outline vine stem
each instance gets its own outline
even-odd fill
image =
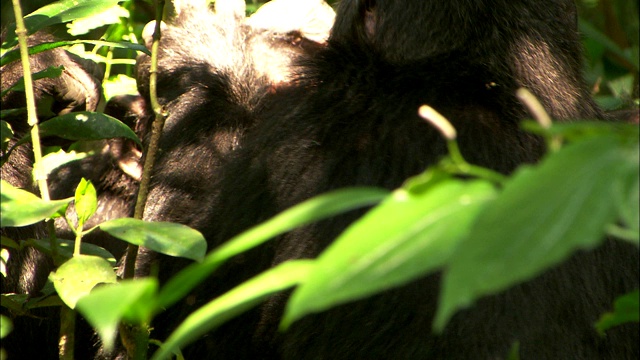
[[[149,185],[160,138],[166,117],[157,97],[157,70],[159,43],[161,36],[161,24],[165,4],[165,0],[158,0],[156,8],[156,20],[151,53],[150,82],[150,99],[155,118],[152,125],[151,139],[145,153],[145,160],[133,218],[139,219],[143,218],[145,206],[149,192]],[[143,360],[147,358],[150,330],[148,324],[135,324],[131,326],[124,324],[120,326],[121,337],[129,355],[134,360]],[[135,275],[136,260],[139,247],[129,243],[124,262],[123,279],[132,279]]]
[[[28,32],[25,25],[19,0],[12,0],[13,8],[16,21],[16,34],[18,38],[20,56],[23,69],[23,73],[25,89],[28,123],[31,128],[31,134],[34,159],[34,164],[39,164],[42,159],[42,149],[40,143],[39,128],[33,86],[33,81],[30,68],[27,39]],[[48,190],[46,173],[43,174],[39,166],[35,166],[35,177],[42,199],[46,201],[50,201],[50,196]]]
[[[162,107],[159,103],[157,97],[157,69],[159,42],[161,37],[161,24],[165,2],[164,0],[159,0],[156,9],[156,20],[151,53],[150,84],[150,100],[155,116],[152,127],[151,139],[145,153],[145,160],[134,213],[134,218],[138,219],[142,219],[147,198],[148,197],[150,180],[158,148],[159,141],[165,121],[165,116]],[[123,272],[123,279],[130,279],[134,277],[138,246],[130,244],[127,249]]]
[[[39,126],[36,108],[32,74],[31,73],[27,41],[28,31],[25,25],[21,6],[19,0],[12,0],[16,24],[16,33],[18,40],[18,45],[23,72],[24,85],[25,89],[27,113],[27,120],[28,124],[31,128],[30,132],[32,141],[32,148],[34,159],[34,179],[37,185],[42,199],[46,201],[50,200],[47,181],[47,173],[42,171],[42,150],[39,133]],[[75,312],[67,307],[66,305],[62,305],[60,315],[61,321],[59,341],[59,358],[63,360],[70,360],[74,359],[75,327]],[[46,221],[52,253],[52,257],[57,266],[59,261],[57,247],[57,241],[53,221],[50,219]]]

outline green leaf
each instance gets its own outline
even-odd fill
[[[97,140],[121,137],[132,140],[141,145],[139,138],[128,126],[117,119],[102,113],[90,112],[75,112],[53,118],[44,122],[40,126],[40,133],[42,137],[51,136],[55,136],[70,140]]]
[[[25,107],[21,108],[3,110],[0,110],[0,118],[5,118],[14,117],[20,115],[25,115],[27,112]]]
[[[70,46],[78,44],[86,44],[118,48],[123,48],[144,53],[150,55],[149,50],[144,45],[127,42],[114,42],[90,40],[75,40],[71,41],[59,41],[39,44],[29,47],[28,50],[29,55],[33,55],[42,52],[54,49],[59,47]],[[19,59],[20,57],[19,49],[18,48],[5,52],[0,59],[0,67]]]
[[[632,154],[637,151],[637,145],[627,143],[624,137],[606,134],[599,136],[591,136],[575,142],[548,156],[539,166],[522,168],[506,183],[503,193],[481,213],[469,236],[462,242],[453,255],[444,278],[440,304],[434,326],[438,330],[442,330],[448,320],[456,310],[468,306],[478,298],[499,292],[509,287],[537,276],[550,267],[561,262],[578,249],[591,249],[601,244],[606,226],[617,219],[613,194],[622,175],[637,171],[637,162]]]
[[[3,315],[0,315],[0,339],[4,338],[12,331],[13,327],[11,320],[7,317]]]
[[[605,331],[617,326],[627,323],[633,322],[638,323],[640,320],[640,294],[638,290],[632,292],[617,298],[614,304],[614,308],[613,312],[607,313],[602,316],[596,324],[596,329],[604,336]]]
[[[1,141],[0,146],[1,144],[1,150],[3,153],[7,150],[9,142],[13,136],[13,131],[10,125],[10,124],[5,121],[0,121],[0,133]]]
[[[81,228],[88,219],[95,214],[97,207],[97,195],[95,187],[92,185],[91,181],[87,181],[86,179],[82,178],[76,189],[75,196],[75,208],[77,213],[78,227]]]
[[[12,311],[17,314],[21,315],[25,313],[23,306],[28,300],[28,294],[16,294],[11,293],[7,294],[0,294],[0,302],[1,306]]]
[[[255,247],[274,237],[301,226],[355,209],[375,204],[383,199],[389,192],[383,189],[371,188],[350,188],[335,191],[315,197],[284,211],[271,219],[248,230],[236,236],[207,255],[202,263],[190,265],[175,276],[163,287],[159,295],[159,303],[164,307],[168,307],[184,296],[229,258]]]
[[[66,152],[61,149],[59,150],[48,154],[44,156],[41,161],[34,163],[33,171],[34,175],[39,174],[38,178],[42,178],[47,176],[59,167],[74,161],[80,160],[87,157],[89,153],[70,151],[72,152]]]
[[[89,31],[105,25],[116,24],[120,22],[120,18],[129,18],[129,11],[120,6],[116,5],[96,14],[78,19],[67,25],[68,31],[67,31],[70,35],[75,36],[82,35],[88,33]]]
[[[233,318],[252,308],[273,294],[287,289],[297,284],[305,278],[315,263],[311,260],[297,260],[283,263],[258,275],[217,298],[190,314],[169,337],[153,356],[153,360],[168,359],[172,353]]]
[[[121,281],[115,284],[97,287],[88,295],[80,299],[77,304],[77,309],[98,333],[107,350],[112,350],[118,326],[122,319],[134,324],[148,323],[151,318],[152,312],[155,307],[155,296],[157,292],[158,284],[157,279],[150,277],[148,278]]]
[[[114,256],[107,250],[99,246],[82,241],[80,250],[83,255],[91,255],[103,258],[109,262],[111,266],[115,266],[117,262]],[[71,240],[56,238],[58,255],[66,259],[71,259],[73,256],[75,240]],[[24,246],[32,246],[45,253],[51,255],[51,246],[50,239],[31,239],[24,241]]]
[[[97,285],[103,283],[115,283],[117,279],[116,275],[111,265],[104,259],[100,257],[87,255],[81,255],[73,257],[61,265],[56,271],[51,273],[49,278],[53,283],[58,294],[67,306],[73,309],[79,299],[85,296]]]
[[[496,191],[490,182],[453,180],[438,182],[422,194],[413,194],[405,190],[399,190],[351,226],[318,257],[316,267],[307,280],[294,292],[287,306],[282,326],[286,327],[296,320],[309,313],[322,311],[336,305],[361,298],[406,283],[441,267],[448,259],[458,242],[469,230],[471,224],[486,202],[495,197]]]
[[[20,189],[14,187],[4,180],[1,180],[0,209],[0,227],[19,227],[33,224],[48,218],[67,205],[70,201],[70,199],[47,201],[41,199],[30,192]]]
[[[23,18],[29,34],[30,34],[51,25],[67,22],[97,14],[117,4],[120,0],[62,0],[42,7]],[[17,40],[15,24],[11,24],[7,30],[5,42],[2,46],[3,50],[16,46]]]
[[[142,246],[161,253],[172,256],[188,258],[197,261],[202,261],[206,252],[207,243],[202,234],[198,231],[181,224],[165,222],[151,222],[130,218],[121,218],[107,221],[99,225],[99,228],[113,236],[135,245]]]
[[[20,245],[14,240],[10,238],[3,236],[0,235],[0,244],[4,247],[16,249],[20,249]]]
[[[619,188],[614,189],[614,199],[623,224],[631,230],[636,232],[640,231],[640,223],[638,219],[640,219],[640,171],[630,171],[627,175],[627,179],[621,179]],[[639,160],[636,165],[640,164]]]

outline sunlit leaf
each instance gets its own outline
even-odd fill
[[[79,300],[77,304],[77,309],[84,317],[97,331],[106,349],[112,349],[114,343],[118,325],[123,319],[135,324],[146,323],[150,321],[152,312],[155,307],[155,296],[158,286],[157,279],[151,277],[142,279],[126,280],[113,284],[98,287]]]
[[[102,113],[90,112],[76,112],[56,117],[46,121],[40,125],[40,132],[41,136],[55,136],[70,140],[97,140],[121,137],[129,139],[141,144],[139,139],[135,133],[128,126],[117,119]]]
[[[80,160],[87,157],[89,154],[82,152],[76,152],[74,151],[66,152],[63,150],[58,150],[58,151],[50,153],[44,156],[41,161],[34,163],[33,172],[35,174],[40,174],[39,178],[47,176],[59,167],[74,161]]]
[[[121,218],[104,222],[99,225],[100,229],[108,233],[113,236],[135,245],[142,246],[161,253],[172,256],[188,258],[197,261],[202,261],[206,252],[207,243],[202,234],[198,231],[181,224],[165,222],[149,222],[131,218]]]
[[[297,260],[284,263],[253,278],[217,298],[190,314],[170,336],[153,356],[153,360],[167,359],[176,349],[181,348],[199,338],[207,332],[216,328],[230,319],[252,308],[274,293],[284,290],[296,285],[305,278],[314,264],[312,260]]]
[[[1,180],[0,211],[0,227],[19,227],[33,224],[50,217],[60,209],[64,208],[70,201],[70,199],[47,201],[41,199],[30,192],[20,189],[14,187],[4,180]]]
[[[288,304],[283,322],[284,328],[308,313],[323,311],[333,306],[401,285],[440,268],[446,262],[461,238],[466,235],[479,210],[490,200],[495,197],[496,190],[490,183],[478,180],[474,181],[449,180],[440,182],[422,193],[415,194],[402,190],[398,191],[351,226],[318,257],[316,268],[294,293]]]
[[[608,135],[588,137],[569,145],[549,156],[538,166],[525,168],[516,173],[505,186],[502,194],[482,212],[470,234],[460,245],[452,257],[443,284],[443,291],[435,325],[436,329],[440,330],[457,309],[469,306],[478,298],[499,292],[518,283],[531,279],[550,267],[561,262],[578,249],[591,249],[601,244],[606,227],[618,218],[614,200],[614,190],[619,187],[619,180],[629,174],[638,171],[637,154],[637,143],[624,143],[624,137]]]
[[[75,207],[77,215],[78,225],[80,227],[97,211],[97,193],[95,188],[91,182],[83,178],[82,178],[76,189],[75,196]]]
[[[207,255],[202,263],[190,265],[175,276],[163,287],[159,296],[159,302],[163,307],[167,307],[174,303],[187,294],[192,289],[228,259],[263,243],[276,236],[301,226],[333,216],[351,210],[375,204],[383,199],[389,192],[383,189],[371,188],[349,188],[335,191],[315,197],[284,211],[271,219],[248,230],[238,235]]]
[[[106,283],[115,283],[117,279],[116,275],[111,265],[104,259],[100,257],[87,255],[81,255],[73,257],[64,263],[54,272],[50,274],[50,279],[53,283],[58,294],[67,306],[73,309],[79,299],[88,294],[97,284]]]
[[[88,33],[89,31],[105,25],[120,23],[120,18],[125,18],[129,17],[129,12],[122,7],[116,5],[98,13],[85,17],[77,19],[67,25],[69,35],[77,36]]]
[[[26,28],[30,34],[51,25],[67,22],[97,14],[117,4],[120,0],[62,0],[57,2],[47,5],[25,16],[24,20]],[[1,48],[6,49],[11,48],[17,44],[17,40],[15,24],[11,24],[6,31],[7,35]]]

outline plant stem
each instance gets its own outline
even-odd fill
[[[502,184],[506,181],[507,177],[499,173],[489,169],[471,164],[466,161],[460,152],[458,144],[455,140],[449,140],[447,143],[449,154],[451,162],[454,167],[454,171],[462,175],[466,175],[490,181],[497,184]]]
[[[161,37],[161,25],[165,1],[163,0],[158,0],[156,7],[156,21],[151,52],[150,85],[150,100],[155,116],[152,127],[151,139],[145,153],[145,161],[134,213],[134,218],[139,219],[143,218],[145,206],[149,191],[149,185],[160,138],[165,121],[164,111],[157,98],[157,69],[159,42]],[[149,340],[149,328],[148,324],[136,324],[129,326],[123,324],[120,326],[122,339],[125,344],[132,344],[127,349],[129,356],[134,360],[145,360],[147,356]],[[123,278],[130,279],[134,277],[138,246],[128,244],[123,273]]]
[[[134,218],[138,219],[142,219],[145,205],[149,191],[149,185],[159,141],[165,121],[165,117],[162,107],[159,103],[157,97],[157,62],[159,43],[161,36],[161,24],[163,11],[165,0],[159,0],[156,9],[156,21],[151,52],[150,85],[150,101],[155,114],[155,118],[153,122],[150,142],[145,152],[145,161],[134,213]],[[123,278],[128,279],[133,278],[135,273],[135,264],[138,250],[138,246],[130,244],[127,249],[123,273]]]
[[[75,331],[75,311],[64,304],[60,306],[60,314],[61,324],[59,342],[59,360],[74,360],[74,353],[75,339],[74,335]]]
[[[42,161],[42,151],[40,143],[39,130],[33,86],[33,82],[30,67],[27,39],[28,32],[25,25],[19,0],[12,0],[14,12],[16,20],[16,34],[18,38],[19,47],[23,72],[25,91],[26,96],[27,118],[28,124],[32,127],[31,132],[34,160],[34,174],[42,199],[46,201],[50,200],[47,183],[47,179],[46,174],[42,174],[37,165]]]

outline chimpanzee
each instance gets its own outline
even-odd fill
[[[446,153],[445,141],[416,114],[419,106],[427,103],[448,118],[457,129],[461,151],[468,161],[508,174],[521,164],[536,162],[545,149],[542,140],[520,129],[519,120],[530,117],[514,95],[519,87],[529,88],[557,121],[603,118],[581,77],[581,49],[575,4],[573,0],[342,0],[327,46],[298,60],[292,80],[285,86],[259,90],[255,73],[245,64],[233,35],[219,40],[219,24],[200,20],[210,15],[183,13],[164,39],[160,68],[160,95],[169,113],[145,218],[182,222],[202,231],[212,249],[236,234],[312,196],[345,186],[372,185],[392,189],[431,165]],[[638,286],[638,249],[611,240],[597,250],[577,253],[569,261],[533,280],[481,301],[454,317],[440,336],[430,333],[439,290],[439,274],[427,276],[408,285],[300,320],[282,335],[276,329],[288,295],[276,295],[259,308],[228,323],[184,350],[187,359],[504,359],[517,341],[521,359],[629,359],[638,357],[638,326],[623,326],[610,331],[605,339],[597,336],[592,323],[611,306],[614,297]],[[185,302],[157,317],[151,337],[163,338],[187,313],[256,273],[287,260],[317,256],[345,227],[362,214],[356,212],[296,230],[233,260],[201,285]],[[184,264],[177,260],[155,262],[151,253],[142,248],[137,261],[142,266],[157,266],[161,279],[169,277]]]
[[[255,14],[251,23],[244,18],[244,5],[239,12],[219,14],[215,19],[220,25],[208,40],[216,38],[225,43],[220,48],[239,49],[233,63],[224,53],[204,61],[211,68],[220,68],[223,60],[228,67],[217,74],[221,77],[235,74],[241,69],[247,72],[247,79],[254,78],[256,82],[238,89],[238,96],[248,98],[259,92],[270,92],[289,81],[291,77],[289,67],[292,60],[303,54],[317,52],[328,35],[329,27],[315,26],[311,30],[307,29],[307,23],[318,20],[314,14],[320,14],[332,24],[334,11],[325,7],[320,10],[308,6],[310,18],[295,22],[288,28],[278,27],[262,12]],[[99,192],[99,207],[89,226],[115,217],[132,216],[139,175],[139,151],[120,138],[98,143],[97,155],[63,166],[49,175],[51,198],[65,198],[73,195],[74,187],[82,176],[92,180]],[[61,78],[35,81],[36,103],[50,106],[41,118],[81,110],[97,111],[102,95],[100,85],[102,70],[94,64],[58,48],[31,57],[32,72],[39,71],[47,67],[64,65],[65,69]],[[57,335],[59,326],[56,308],[48,308],[54,310],[39,314],[40,319],[14,318],[15,328],[4,346],[12,358],[57,357]],[[9,263],[8,277],[2,282],[2,293],[13,292],[36,295],[42,288],[53,265],[47,257],[32,247],[18,253],[12,253]],[[110,100],[104,111],[124,121],[143,137],[147,136],[149,123],[153,116],[146,97],[134,96],[121,96]],[[2,169],[2,178],[13,185],[35,192],[31,171],[33,160],[27,145],[16,148]],[[79,328],[76,355],[81,359],[93,356],[94,340],[91,333]],[[3,89],[7,89],[22,76],[22,67],[18,61],[1,68]],[[122,252],[124,242],[113,242],[103,232],[87,240],[106,246],[117,256]],[[15,239],[46,237],[44,229],[38,228],[17,228],[8,230]],[[24,106],[24,93],[10,91],[2,100],[2,110]],[[185,49],[184,68],[191,68],[203,63],[197,51],[201,45]],[[24,113],[8,119],[17,136],[23,135],[28,129]],[[148,76],[143,75],[149,59],[142,57],[140,68],[141,90],[148,95]],[[42,32],[29,37],[30,44],[53,41],[53,37]],[[56,222],[56,231],[59,236],[69,235],[70,231],[64,222]],[[198,78],[186,78],[174,88],[187,90]],[[168,108],[176,115],[182,105],[178,102]],[[235,137],[221,135],[230,147]],[[174,77],[170,72],[164,72],[165,80]],[[287,14],[281,9],[275,9],[286,19]],[[204,15],[209,11],[205,8],[199,8]],[[177,42],[186,33],[175,36]],[[169,83],[164,89],[172,89],[173,85]],[[241,79],[234,79],[232,83],[239,84]],[[165,36],[171,37],[171,29]]]
[[[254,113],[260,112],[262,98],[280,90],[296,79],[296,66],[291,64],[294,60],[310,56],[323,48],[330,28],[325,23],[333,23],[333,11],[322,1],[303,7],[306,16],[303,22],[293,22],[290,28],[276,27],[278,19],[291,17],[282,7],[263,15],[260,11],[245,20],[244,1],[216,1],[216,12],[210,12],[204,2],[194,2],[177,8],[177,16],[163,29],[159,52],[158,97],[168,113],[160,145],[161,152],[170,156],[160,155],[155,165],[156,169],[152,179],[153,184],[145,212],[145,220],[178,222],[200,227],[211,218],[206,209],[216,189],[201,180],[216,177],[219,168],[247,130],[254,125]],[[148,101],[150,58],[143,55],[138,59],[137,76],[139,91]],[[151,42],[149,24],[145,30],[147,45]],[[189,163],[189,172],[184,174],[182,164]],[[138,268],[143,270],[150,261],[143,261]],[[267,15],[278,15],[280,18],[268,19]],[[317,26],[318,21],[326,26]]]

